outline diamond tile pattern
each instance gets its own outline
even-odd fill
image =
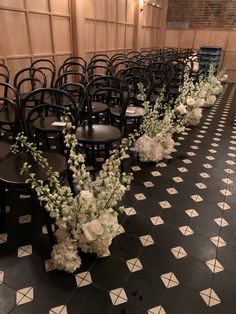
[[[175,138],[179,143],[171,158],[158,163],[141,163],[132,148],[129,153],[130,159],[125,160],[124,167],[135,174],[130,190],[123,200],[124,212],[118,216],[121,224],[121,234],[114,239],[110,248],[111,257],[98,258],[93,254],[80,252],[82,259],[81,268],[71,275],[54,269],[50,255],[51,249],[49,242],[43,213],[30,197],[7,191],[6,200],[7,204],[5,228],[0,234],[0,292],[5,308],[0,303],[0,313],[30,313],[71,314],[75,313],[98,314],[134,313],[139,314],[175,314],[179,313],[204,314],[228,314],[235,313],[236,251],[236,217],[235,213],[236,151],[236,85],[224,85],[224,92],[219,96],[215,107],[203,109],[203,117],[199,126],[190,128]],[[97,162],[103,162],[104,155],[97,157]]]

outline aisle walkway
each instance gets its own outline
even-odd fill
[[[49,258],[49,247],[47,237],[41,231],[41,218],[36,211],[34,219],[38,220],[38,226],[32,224],[29,209],[31,204],[29,199],[10,198],[10,211],[7,218],[7,234],[0,235],[0,313],[44,314],[48,313],[75,314],[166,314],[236,314],[236,209],[234,205],[235,194],[236,166],[236,86],[228,85],[214,107],[204,111],[204,115],[200,126],[190,129],[177,138],[178,145],[172,159],[158,165],[135,162],[132,167],[135,177],[130,193],[125,198],[125,213],[120,217],[126,232],[115,239],[111,249],[112,256],[98,260],[93,256],[83,256],[83,265],[76,276],[52,270],[48,262],[44,263],[44,259]]]

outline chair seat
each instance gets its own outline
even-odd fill
[[[28,177],[27,174],[20,175],[20,171],[24,163],[27,162],[32,165],[31,171],[36,174],[36,178],[44,181],[48,180],[46,173],[47,170],[34,161],[32,157],[29,153],[18,153],[7,158],[1,161],[0,162],[0,181],[7,185],[13,185],[16,187],[21,187],[26,186],[25,182]],[[64,156],[54,152],[43,152],[43,156],[47,159],[48,163],[53,169],[59,173],[63,173],[67,168],[67,162]]]
[[[0,141],[0,160],[5,158],[10,153],[11,147],[9,143],[2,141]]]
[[[144,108],[136,106],[128,106],[126,110],[125,117],[128,118],[136,118],[143,117],[145,113],[145,112]],[[120,116],[121,112],[121,109],[116,107],[117,108],[112,108],[110,109],[110,113],[115,116]]]
[[[117,140],[121,137],[121,133],[119,129],[115,127],[108,125],[101,125],[95,124],[90,127],[88,126],[82,127],[78,127],[76,131],[76,136],[79,142],[86,143],[96,144],[109,143],[113,142]]]
[[[42,132],[62,132],[62,131],[64,128],[64,126],[60,126],[54,125],[52,124],[56,122],[61,122],[60,117],[50,116],[52,117],[45,117],[36,119],[32,124],[34,128],[41,131]]]
[[[92,109],[93,113],[100,113],[104,112],[108,110],[108,105],[105,104],[101,102],[92,102]]]

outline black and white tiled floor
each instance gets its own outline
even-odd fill
[[[226,85],[223,93],[213,108],[205,110],[201,124],[195,128],[189,129],[175,140],[178,142],[173,158],[158,165],[138,162],[136,158],[131,161],[135,178],[130,192],[125,198],[125,213],[120,216],[125,232],[115,239],[111,247],[111,257],[99,259],[92,255],[83,255],[83,263],[81,269],[74,275],[53,270],[49,260],[50,248],[40,214],[29,199],[13,195],[9,196],[9,205],[6,226],[7,233],[0,235],[0,313],[69,314],[198,314],[236,314],[236,214],[235,200],[236,190],[235,184],[236,176],[236,85]]]

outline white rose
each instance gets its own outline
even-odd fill
[[[201,98],[205,98],[207,94],[206,90],[204,90],[202,89],[199,93],[199,97]]]
[[[85,236],[89,243],[97,239],[97,236],[102,234],[104,231],[103,227],[98,219],[95,219],[87,223],[82,224],[82,228],[81,228],[83,231]]]
[[[183,103],[180,104],[180,105],[175,108],[179,111],[179,112],[182,116],[183,115],[187,113],[187,110]]]
[[[206,106],[210,106],[214,105],[214,104],[216,100],[216,96],[214,95],[209,95],[211,96],[207,96],[206,102]]]
[[[196,105],[199,107],[204,107],[205,103],[205,99],[203,98],[199,98],[198,100],[197,98]]]
[[[188,106],[192,106],[195,105],[195,101],[194,98],[193,98],[189,96],[188,96],[186,100],[186,102]]]

